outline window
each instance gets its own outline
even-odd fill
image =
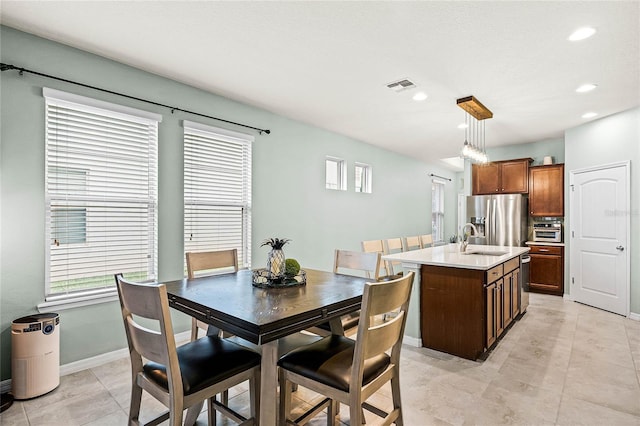
[[[359,163],[355,163],[355,192],[367,193],[371,193],[372,181],[372,173],[371,166],[366,164]]]
[[[185,252],[231,249],[236,248],[238,252],[238,262],[240,267],[249,267],[251,262],[251,151],[252,136],[200,124],[184,120],[184,218]]]
[[[331,157],[327,157],[325,165],[326,171],[326,189],[345,190],[347,189],[346,178],[346,164],[344,160],[337,158]]]
[[[434,243],[444,241],[444,195],[445,183],[442,181],[434,179],[432,182],[432,232]]]
[[[157,132],[159,115],[46,88],[42,90],[46,102],[46,194],[47,272],[46,287],[47,301],[105,293],[115,293],[114,273],[123,273],[127,278],[137,280],[155,279],[157,272]]]

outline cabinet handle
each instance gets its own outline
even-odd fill
[[[550,250],[546,249],[539,249],[540,252],[547,252]]]

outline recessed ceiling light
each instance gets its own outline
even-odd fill
[[[418,101],[422,101],[427,99],[428,95],[425,93],[421,91],[413,95],[413,100]]]
[[[594,28],[590,27],[583,27],[576,30],[569,36],[568,40],[573,41],[578,41],[583,40],[592,36],[596,31]]]
[[[584,114],[583,113],[582,118],[586,119],[591,118],[592,118],[598,115],[597,113],[593,112],[588,112]]]
[[[576,89],[576,92],[581,93],[589,92],[590,91],[594,90],[597,86],[596,84],[583,84]]]
[[[457,126],[459,130],[460,129],[464,129],[468,128],[468,124],[466,123],[462,123]]]

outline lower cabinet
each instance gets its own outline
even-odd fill
[[[530,266],[530,292],[536,292],[563,296],[564,290],[564,247],[560,246],[536,245],[530,245],[530,255],[531,259]]]
[[[519,259],[515,258],[493,268],[487,272],[487,284],[485,290],[487,315],[486,324],[486,348],[490,348],[519,313],[518,298],[518,285],[520,273],[519,264]]]

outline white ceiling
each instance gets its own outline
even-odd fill
[[[564,130],[583,124],[582,114],[591,110],[601,117],[640,105],[640,18],[638,1],[612,2],[553,1],[421,2],[285,2],[141,1],[1,1],[0,20],[3,24],[128,64],[214,93],[429,162],[458,155],[465,133],[456,127],[465,118],[455,99],[473,94],[495,114],[486,124],[487,147],[509,145],[562,137]],[[598,29],[594,37],[578,42],[567,41],[569,34],[583,25]],[[395,93],[385,84],[404,78],[412,79],[419,88]],[[574,90],[583,83],[597,83],[596,91],[580,95]],[[430,95],[426,101],[416,102],[410,98],[419,89]],[[201,111],[214,115],[225,115],[219,111]],[[269,123],[248,123],[262,128]]]

